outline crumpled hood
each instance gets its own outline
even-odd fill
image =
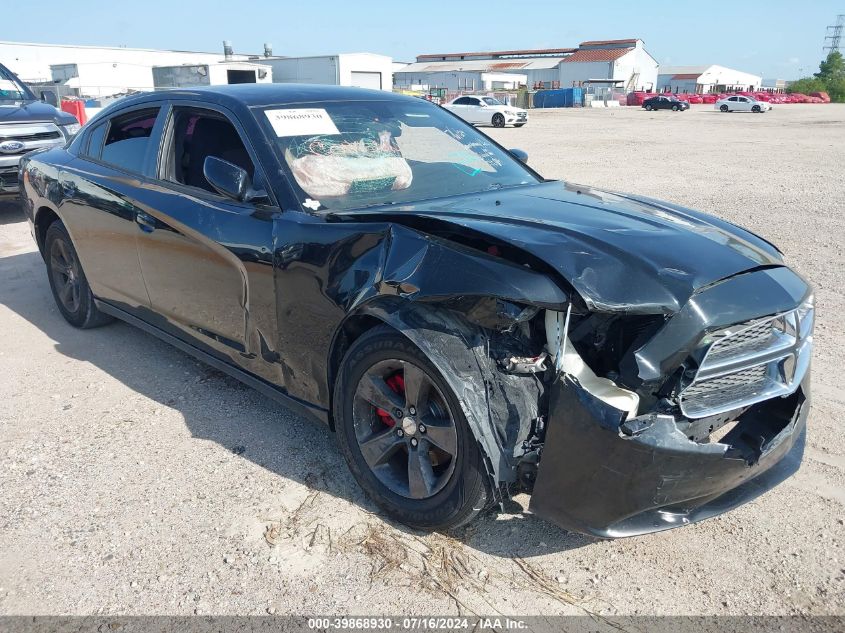
[[[408,215],[433,218],[489,235],[523,250],[546,262],[575,288],[591,309],[645,313],[676,313],[696,290],[718,281],[755,268],[783,265],[780,253],[768,242],[741,228],[711,216],[665,203],[597,190],[567,183],[550,182],[530,187],[520,187],[394,207],[383,208],[395,219]]]
[[[14,104],[0,103],[0,124],[15,123],[21,122],[50,121],[60,125],[64,125],[77,122],[76,118],[72,115],[57,109],[50,105],[39,101],[31,101]]]

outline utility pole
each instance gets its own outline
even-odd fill
[[[825,37],[825,44],[822,49],[832,52],[840,50],[840,44],[843,33],[845,29],[845,14],[841,14],[837,16],[836,24],[827,26],[827,34]]]

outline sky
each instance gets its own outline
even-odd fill
[[[823,54],[825,27],[834,23],[837,14],[845,13],[845,0],[626,0],[523,0],[519,2],[495,0],[418,0],[317,0],[292,2],[283,0],[143,0],[91,0],[69,4],[64,0],[38,0],[36,14],[30,1],[5,1],[0,16],[0,40],[220,52],[223,39],[231,40],[236,53],[261,53],[265,41],[273,44],[273,54],[295,56],[367,51],[389,55],[398,61],[413,61],[417,54],[525,48],[572,47],[585,40],[635,38],[643,39],[647,50],[663,65],[719,64],[771,78],[793,79],[816,71]]]

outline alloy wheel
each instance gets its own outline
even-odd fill
[[[454,473],[458,452],[458,440],[455,419],[443,395],[427,372],[411,362],[395,359],[377,362],[363,374],[356,388],[353,405],[353,420],[356,439],[363,458],[376,478],[391,491],[403,497],[419,500],[432,497],[444,488]]]
[[[57,239],[52,242],[50,253],[50,269],[57,295],[63,306],[69,313],[75,313],[80,305],[80,270],[78,261],[72,249],[61,239]]]

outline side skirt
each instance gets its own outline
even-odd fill
[[[95,303],[101,311],[140,329],[238,380],[296,413],[328,425],[328,414],[327,410],[309,404],[289,396],[275,386],[248,372],[223,361],[169,334],[141,319],[105,302],[95,299]]]

